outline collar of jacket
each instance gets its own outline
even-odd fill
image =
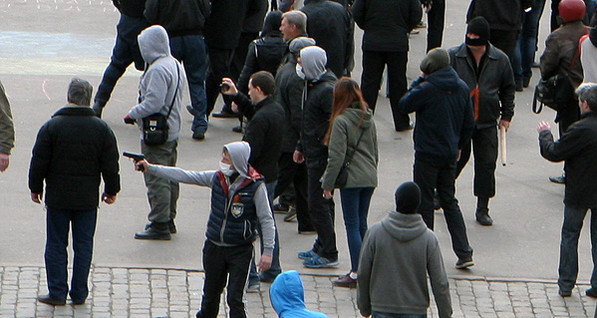
[[[582,119],[590,117],[597,117],[597,112],[593,111],[589,111],[585,113],[580,116]]]
[[[498,60],[498,56],[496,48],[490,43],[488,43],[487,48],[485,55],[489,58],[494,60]],[[466,43],[462,43],[455,55],[456,57],[461,58],[465,58],[469,57],[469,52]]]
[[[95,112],[88,106],[83,106],[70,103],[58,110],[57,112],[52,115],[52,118],[58,116],[96,116]]]
[[[273,99],[271,95],[269,95],[267,96],[256,104],[255,105],[255,111],[256,111],[269,104],[273,101]]]

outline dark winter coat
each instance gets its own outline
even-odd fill
[[[145,8],[145,4],[146,0],[112,0],[114,5],[121,13],[130,17],[143,17],[143,13]]]
[[[327,55],[327,68],[331,69],[338,78],[350,72],[353,65],[354,45],[354,28],[352,20],[346,8],[339,3],[328,0],[305,0],[305,6],[301,9],[307,16],[307,34],[316,41],[317,45],[326,51]]]
[[[98,206],[100,179],[102,177],[105,185],[104,192],[110,195],[116,195],[120,190],[118,151],[116,139],[113,132],[105,122],[96,117],[95,113],[91,108],[69,104],[56,112],[39,130],[33,150],[29,173],[29,187],[32,193],[43,193],[44,180],[46,185],[45,194],[45,205],[55,208],[82,210],[94,209]]]
[[[524,10],[533,6],[535,0],[476,0],[472,1],[467,13],[467,22],[476,17],[481,16],[485,17],[489,23],[491,29],[513,31],[519,31],[522,25]]]
[[[400,99],[399,110],[404,113],[416,112],[416,123],[413,137],[416,156],[424,155],[451,160],[455,160],[459,149],[463,148],[470,140],[474,126],[473,107],[468,87],[459,77],[452,67],[447,66],[425,77],[421,77],[413,83],[408,93]]]
[[[281,35],[278,31],[271,36],[263,37],[255,40],[249,44],[248,50],[244,65],[238,80],[238,89],[244,93],[247,93],[249,79],[251,75],[258,71],[267,71],[276,77],[276,73],[282,59],[286,53],[288,48],[288,43],[284,41]]]
[[[539,140],[541,155],[545,158],[554,162],[565,161],[564,167],[566,179],[564,202],[567,206],[578,208],[597,208],[597,113],[593,112],[589,112],[581,116],[582,119],[572,124],[562,136],[559,140],[554,142],[553,136],[549,130],[543,131],[539,134]]]
[[[451,48],[449,52],[452,66],[459,76],[468,86],[471,92],[478,87],[480,92],[478,110],[475,110],[475,98],[473,101],[476,128],[480,129],[495,126],[499,118],[510,122],[514,114],[514,105],[515,85],[513,73],[508,56],[500,50],[489,44],[481,65],[481,69],[478,76],[476,72],[475,61],[467,46],[464,43],[459,46]]]
[[[158,24],[162,26],[167,30],[169,37],[185,36],[190,35],[199,35],[203,34],[206,20],[210,15],[211,11],[210,1],[206,0],[147,0],[144,14],[148,22],[152,25]]]
[[[358,26],[364,30],[362,45],[362,50],[384,52],[405,52],[409,50],[409,45],[408,40],[410,31],[421,21],[422,13],[421,3],[417,0],[403,0],[399,1],[391,0],[355,0],[352,9],[353,17]]]
[[[249,5],[249,0],[211,0],[211,14],[206,21],[205,28],[205,38],[207,46],[211,48],[224,49],[231,50],[237,47],[242,29]]]
[[[285,111],[285,119],[283,127],[283,132],[282,153],[292,153],[295,149],[300,136],[302,117],[302,95],[305,82],[296,73],[296,58],[291,54],[288,61],[278,69],[275,79],[276,87],[274,95],[274,99],[282,106]]]

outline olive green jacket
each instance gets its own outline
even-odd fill
[[[4,88],[0,82],[0,153],[9,154],[14,145],[15,134],[10,105],[7,98],[5,94]]]
[[[354,147],[362,132],[362,136],[348,168],[348,176],[345,188],[366,187],[376,187],[378,182],[377,173],[377,166],[379,160],[376,127],[373,118],[372,110],[368,110],[358,128],[357,127],[361,119],[362,112],[359,107],[359,103],[354,103],[334,120],[328,148],[328,161],[326,169],[322,178],[322,188],[325,190],[332,190],[336,179],[344,162],[347,152]]]

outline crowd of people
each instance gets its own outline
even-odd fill
[[[271,283],[271,302],[280,317],[324,317],[305,308],[299,273],[282,271],[279,256],[281,245],[273,212],[275,199],[288,202],[288,220],[295,215],[299,233],[315,232],[313,246],[296,254],[306,268],[326,268],[339,266],[336,238],[334,190],[339,189],[350,260],[350,271],[333,282],[335,286],[358,288],[358,306],[363,316],[384,317],[425,317],[429,306],[428,278],[442,318],[452,314],[447,276],[434,227],[434,209],[443,209],[459,270],[475,265],[463,217],[455,195],[455,181],[474,152],[474,194],[477,198],[476,221],[483,226],[492,226],[488,203],[496,194],[495,170],[498,152],[498,129],[507,130],[513,117],[515,93],[529,86],[537,39],[537,28],[545,0],[471,1],[463,43],[449,49],[440,49],[446,3],[442,0],[404,0],[391,3],[381,0],[356,0],[352,3],[306,0],[303,8],[292,10],[292,4],[280,3],[283,13],[263,0],[234,2],[230,0],[113,0],[121,15],[113,55],[92,103],[92,85],[75,77],[69,85],[66,105],[41,127],[34,145],[29,174],[31,200],[47,205],[47,241],[45,255],[49,294],[37,299],[51,305],[64,305],[69,294],[73,304],[83,304],[88,296],[87,280],[91,263],[98,202],[114,203],[120,188],[117,140],[113,132],[101,117],[117,81],[132,63],[141,73],[138,103],[124,116],[124,122],[140,127],[142,156],[134,167],[143,172],[149,204],[148,223],[135,239],[168,240],[177,232],[175,222],[180,182],[211,188],[211,201],[203,255],[205,278],[201,308],[196,317],[217,317],[221,293],[225,287],[231,317],[247,317],[243,293],[260,290],[260,282]],[[557,108],[560,139],[555,142],[547,122],[538,124],[541,155],[552,162],[565,161],[564,174],[550,180],[566,183],[558,284],[560,297],[570,297],[578,272],[578,238],[587,209],[597,208],[597,170],[590,164],[597,159],[597,84],[586,83],[597,79],[597,31],[593,0],[561,0],[556,2],[556,17],[539,63],[542,79],[561,73],[569,82],[569,95]],[[370,229],[366,219],[377,183],[379,155],[374,113],[383,71],[387,67],[389,96],[395,131],[413,130],[414,154],[413,182],[404,183],[396,190],[396,210]],[[176,167],[182,113],[185,109],[193,116],[192,139],[205,140],[210,115],[220,94],[225,105],[217,116],[239,118],[242,140],[224,145],[218,171],[189,171]],[[428,52],[420,64],[421,75],[407,89],[406,74],[409,46],[408,34],[420,23],[424,10],[429,16]],[[0,171],[6,170],[15,140],[9,103],[0,84]],[[350,77],[354,63],[354,23],[364,30],[362,53],[363,72],[359,83]],[[72,281],[68,287],[66,246],[71,225],[75,252]],[[597,259],[597,221],[591,223],[592,259]],[[597,297],[597,270],[593,270],[588,296]],[[253,243],[259,236],[261,257],[256,264]],[[188,87],[191,104],[183,107],[183,97]],[[105,190],[98,195],[102,178]],[[408,114],[415,112],[414,126]]]

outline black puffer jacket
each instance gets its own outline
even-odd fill
[[[307,160],[313,160],[326,159],[328,154],[327,146],[323,142],[326,133],[329,125],[329,121],[333,100],[333,90],[337,77],[328,69],[317,81],[308,83],[307,89],[306,98],[303,102],[302,122],[300,142],[297,147],[297,150],[301,151]]]
[[[558,141],[554,142],[553,136],[550,131],[542,131],[539,136],[540,147],[542,156],[547,159],[554,162],[565,161],[566,184],[565,189],[564,203],[568,206],[579,208],[597,208],[597,171],[595,164],[597,161],[597,113],[590,112],[582,115],[582,119],[572,124]]]
[[[465,43],[459,46],[451,48],[449,51],[451,64],[460,77],[468,86],[471,92],[478,87],[480,94],[478,105],[473,105],[479,109],[475,112],[476,122],[475,120],[476,128],[485,128],[497,125],[498,119],[502,119],[510,122],[514,114],[514,104],[515,86],[512,68],[508,57],[500,50],[489,44],[481,65],[481,70],[477,76],[474,58],[470,53]],[[476,103],[474,96],[473,103]]]
[[[118,152],[116,139],[110,127],[103,121],[95,116],[94,111],[90,108],[70,104],[55,113],[52,118],[40,128],[34,148],[29,173],[29,187],[32,193],[42,193],[44,180],[46,184],[45,199],[46,206],[68,209],[92,209],[97,207],[99,202],[99,194],[100,178],[103,177],[105,188],[104,192],[111,195],[116,195],[120,190]]]
[[[354,43],[354,28],[352,20],[346,8],[339,3],[328,0],[305,0],[305,6],[301,9],[307,16],[307,34],[316,41],[317,45],[325,50],[327,54],[327,68],[331,69],[338,78],[350,72],[353,65]]]
[[[417,0],[355,0],[352,9],[353,16],[355,21],[360,28],[364,30],[362,45],[362,50],[385,52],[405,52],[409,50],[408,38],[411,30],[421,21],[422,13],[421,3]]]

